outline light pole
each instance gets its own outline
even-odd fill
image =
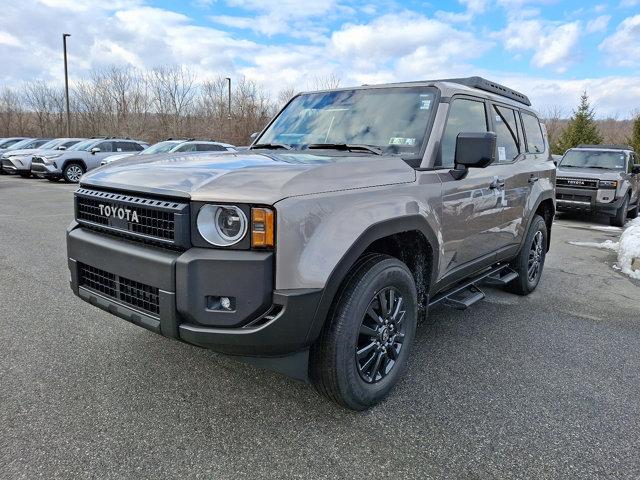
[[[231,78],[227,77],[224,79],[227,80],[228,84],[228,118],[231,119]]]
[[[67,57],[67,37],[72,36],[67,33],[63,33],[63,40],[64,62],[65,88],[66,114],[66,123],[67,137],[71,137],[70,115],[69,96],[68,76]]]

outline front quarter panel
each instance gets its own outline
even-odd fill
[[[434,174],[431,185],[415,182],[388,186],[333,192],[326,194],[291,197],[276,203],[277,217],[276,288],[280,290],[308,288],[324,288],[330,276],[350,249],[371,226],[386,221],[419,216],[424,219],[426,228],[430,228],[433,233],[438,231],[437,214],[441,200],[441,185]]]

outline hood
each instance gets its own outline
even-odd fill
[[[619,179],[622,172],[615,170],[611,170],[592,168],[580,168],[576,167],[562,168],[561,166],[557,168],[557,178],[582,178],[593,179],[612,180]]]
[[[305,153],[256,153],[248,151],[235,153],[165,154],[139,156],[101,167],[86,174],[81,181],[83,186],[102,187],[161,195],[182,197],[202,201],[275,204],[278,200],[293,196],[411,182],[416,178],[415,170],[398,157],[358,155],[350,156],[327,156]]]

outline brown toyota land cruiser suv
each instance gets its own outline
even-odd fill
[[[221,153],[149,155],[96,169],[83,176],[75,196],[75,220],[68,230],[68,258],[73,292],[91,304],[156,333],[243,359],[314,384],[323,395],[349,408],[361,410],[374,405],[387,395],[405,370],[418,323],[436,303],[464,309],[483,298],[482,282],[500,286],[524,296],[534,291],[541,278],[555,211],[555,171],[545,131],[527,97],[507,87],[476,77],[337,89],[296,95],[257,137],[248,151]]]

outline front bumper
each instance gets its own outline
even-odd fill
[[[34,176],[48,178],[62,178],[62,173],[58,166],[55,162],[51,163],[46,163],[39,161],[34,160],[32,162],[30,171]]]
[[[6,159],[2,159],[1,164],[1,168],[5,173],[14,174],[18,174],[25,173],[29,172],[29,168],[26,168],[22,165],[16,160]]]
[[[310,343],[310,330],[323,290],[273,291],[273,252],[230,251],[201,248],[192,248],[183,252],[154,247],[123,240],[80,227],[74,222],[67,232],[68,263],[72,291],[82,299],[106,311],[159,334],[226,354],[248,357],[275,357],[291,355],[307,349]],[[220,296],[234,297],[235,307],[233,312],[216,310],[209,299]],[[107,287],[93,283],[87,275],[102,279],[109,276]]]
[[[590,189],[556,187],[556,198],[557,210],[563,212],[596,213],[601,213],[610,215],[614,215],[623,202],[624,197],[616,198],[616,191],[612,189],[598,189],[600,190]]]

